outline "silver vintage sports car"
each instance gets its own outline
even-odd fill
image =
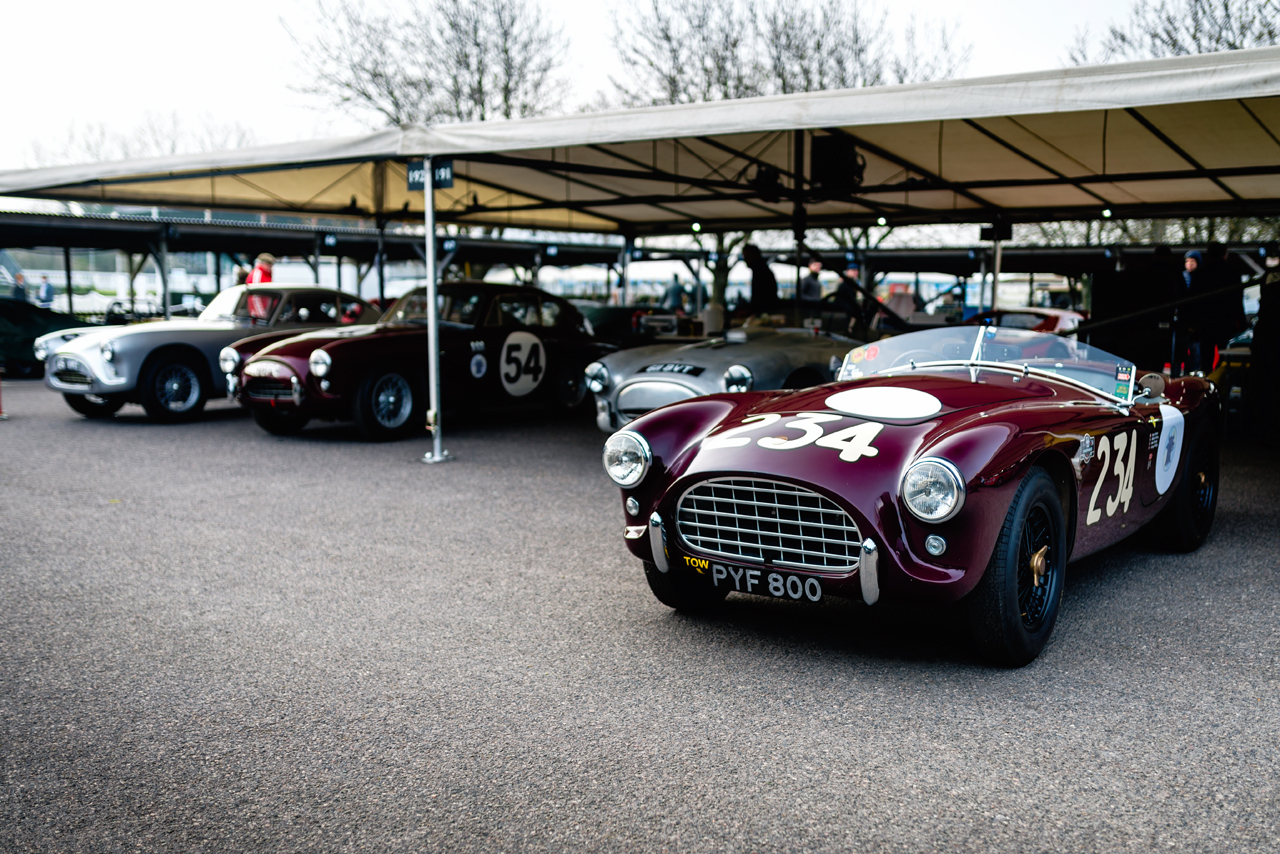
[[[139,323],[131,326],[64,330],[43,336],[35,341],[35,355],[46,362],[45,385],[62,394],[71,408],[89,418],[110,417],[126,403],[140,403],[154,421],[177,421],[199,414],[210,396],[226,396],[225,376],[218,363],[219,353],[225,347],[249,335],[274,330],[301,332],[335,326],[374,323],[381,312],[374,306],[348,293],[309,286],[268,285],[251,287],[239,286],[220,292],[197,318]]]
[[[597,426],[610,433],[652,409],[697,396],[725,392],[805,388],[833,381],[847,352],[863,343],[843,336],[806,329],[775,329],[763,327],[731,328],[721,337],[684,345],[654,345],[619,351],[586,366],[587,387],[596,395]]]

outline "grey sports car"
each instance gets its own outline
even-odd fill
[[[597,426],[610,433],[650,410],[685,399],[712,393],[804,388],[833,381],[847,352],[863,343],[843,336],[806,329],[775,329],[760,327],[731,328],[721,337],[684,345],[663,344],[618,351],[586,367],[587,386],[596,396]]]
[[[154,421],[177,421],[199,414],[209,397],[226,395],[226,378],[218,363],[220,350],[244,337],[272,330],[301,332],[343,325],[374,323],[381,312],[374,306],[348,293],[309,286],[270,285],[249,287],[239,286],[220,292],[197,318],[143,323],[124,327],[61,330],[36,339],[35,354],[46,362],[45,385],[62,394],[71,408],[89,418],[110,417],[126,403],[140,403]]]

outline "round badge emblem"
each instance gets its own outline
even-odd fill
[[[504,389],[512,397],[523,397],[531,393],[538,387],[545,372],[545,352],[541,341],[533,334],[523,331],[516,331],[509,334],[502,347],[499,370]]]
[[[942,402],[932,395],[915,389],[900,387],[879,386],[867,388],[860,388],[839,392],[827,398],[825,403],[828,408],[848,415],[874,420],[916,420],[931,417],[942,410]]]
[[[487,371],[487,360],[483,354],[477,353],[472,358],[470,362],[470,369],[472,376],[478,379],[483,377]]]

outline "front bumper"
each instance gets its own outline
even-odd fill
[[[94,359],[84,354],[55,352],[46,358],[45,384],[47,388],[60,393],[104,395],[121,393],[132,389],[129,376],[118,376],[111,365],[100,359]]]

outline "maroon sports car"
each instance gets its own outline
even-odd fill
[[[296,433],[312,419],[354,421],[363,438],[374,440],[400,438],[424,427],[427,404],[427,307],[425,287],[408,292],[389,308],[377,325],[315,332],[279,340],[259,349],[240,366],[234,394],[264,429],[276,434]],[[587,364],[615,348],[592,338],[580,313],[569,302],[533,288],[480,282],[449,282],[439,286],[441,406],[448,410],[479,410],[536,405],[565,410],[578,407],[587,395],[583,370]]]
[[[623,491],[626,545],[642,561],[652,591],[663,603],[678,609],[705,609],[733,591],[815,603],[827,596],[962,603],[978,649],[992,661],[1017,667],[1033,660],[1047,642],[1058,613],[1067,562],[1105,548],[1153,521],[1169,547],[1192,551],[1210,532],[1217,500],[1219,395],[1212,383],[1197,377],[1168,381],[1088,345],[1034,332],[992,327],[952,327],[907,334],[850,351],[837,382],[801,391],[712,395],[677,403],[644,415],[607,440],[605,469]]]

